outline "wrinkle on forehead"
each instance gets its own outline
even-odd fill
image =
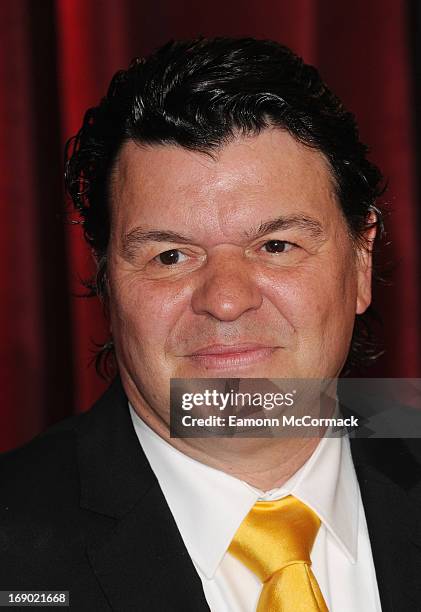
[[[255,136],[238,137],[210,155],[184,149],[174,145],[140,145],[130,141],[124,145],[116,162],[112,184],[114,216],[118,216],[130,228],[149,217],[155,229],[158,219],[168,229],[172,227],[177,231],[190,227],[196,228],[221,239],[236,239],[236,227],[240,235],[249,230],[251,223],[255,226],[269,218],[281,213],[291,214],[304,207],[311,211],[313,201],[329,200],[337,207],[336,191],[331,168],[323,154],[298,142],[286,132],[278,129],[268,129]]]

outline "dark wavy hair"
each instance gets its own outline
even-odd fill
[[[169,144],[210,154],[239,135],[254,135],[269,127],[278,127],[289,132],[298,141],[323,153],[329,162],[337,193],[353,241],[360,246],[372,248],[365,240],[366,229],[377,225],[376,242],[383,236],[382,214],[376,203],[383,190],[382,176],[378,168],[367,159],[367,147],[360,142],[355,118],[328,88],[314,67],[305,63],[288,48],[276,42],[249,38],[219,38],[182,41],[170,41],[148,57],[135,59],[126,70],[121,70],[114,75],[106,95],[97,106],[88,110],[78,133],[67,142],[65,158],[65,185],[79,214],[86,240],[95,253],[98,263],[96,276],[87,283],[91,295],[99,296],[107,308],[107,250],[110,233],[110,213],[109,182],[113,166],[123,144],[130,140],[148,144]],[[367,322],[372,314],[371,306],[365,314],[356,317],[352,341],[347,363],[347,367],[370,363],[380,354]],[[97,369],[106,373],[108,358],[114,349],[110,339],[97,355]],[[374,222],[368,217],[374,212]]]

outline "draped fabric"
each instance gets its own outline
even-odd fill
[[[332,89],[337,92],[357,116],[363,139],[371,145],[371,158],[381,166],[390,184],[385,198],[394,220],[387,223],[389,245],[385,259],[393,262],[392,283],[376,292],[375,304],[383,319],[384,340],[388,350],[371,372],[377,376],[416,377],[420,372],[418,321],[420,314],[418,244],[420,225],[418,212],[419,188],[416,182],[417,138],[418,122],[414,110],[420,91],[416,88],[419,4],[402,0],[355,0],[349,3],[324,0],[209,0],[197,1],[145,0],[18,0],[0,3],[0,207],[1,291],[0,310],[0,451],[20,445],[56,420],[85,409],[98,397],[105,385],[91,364],[96,344],[107,338],[107,326],[97,301],[77,296],[85,292],[80,281],[94,271],[92,258],[82,239],[80,227],[71,223],[69,203],[65,209],[62,182],[62,151],[65,140],[79,129],[85,109],[99,102],[113,73],[138,55],[145,54],[171,38],[222,35],[248,35],[274,39],[289,45],[308,62],[316,64]]]

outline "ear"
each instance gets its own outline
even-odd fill
[[[365,230],[364,235],[365,240],[357,249],[357,287],[356,314],[363,314],[369,306],[371,302],[372,292],[372,261],[373,247],[377,229],[376,223],[377,217],[375,213],[371,212],[368,218],[368,224],[372,226]]]

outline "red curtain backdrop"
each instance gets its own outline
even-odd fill
[[[378,291],[374,302],[384,321],[384,340],[388,350],[371,374],[388,377],[420,377],[418,240],[420,231],[415,167],[416,137],[414,68],[410,40],[414,33],[414,6],[402,0],[359,0],[340,2],[325,0],[211,0],[176,2],[169,0],[67,0],[16,0],[0,3],[0,247],[1,291],[0,308],[0,450],[7,450],[25,442],[56,420],[89,407],[105,387],[91,364],[96,344],[106,340],[107,328],[99,303],[76,295],[85,292],[80,281],[94,269],[91,254],[85,246],[79,229],[65,214],[62,180],[62,151],[65,140],[76,132],[87,108],[98,103],[115,71],[171,38],[222,35],[268,37],[289,45],[308,62],[316,64],[328,83],[357,115],[363,139],[371,145],[371,157],[380,165],[389,181],[389,189],[385,197],[393,216],[387,224],[389,245],[387,258],[394,261],[393,284]]]

